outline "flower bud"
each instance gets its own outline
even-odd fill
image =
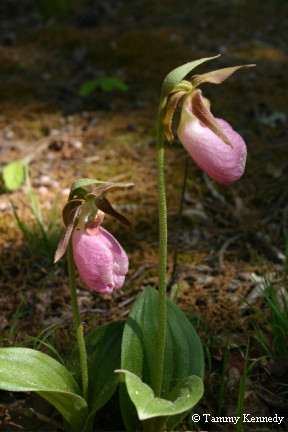
[[[98,292],[105,294],[109,294],[116,290],[120,289],[124,285],[125,276],[128,270],[128,258],[124,250],[115,238],[107,231],[99,226],[95,228],[89,226],[89,221],[84,228],[78,227],[73,231],[72,240],[74,260],[81,278],[86,283],[88,287]]]
[[[220,183],[232,183],[239,179],[243,174],[245,168],[247,153],[245,142],[239,134],[233,130],[231,126],[224,120],[213,117],[209,109],[207,101],[202,98],[200,91],[196,91],[194,96],[189,96],[184,102],[182,108],[180,121],[177,132],[179,139],[187,151],[194,160],[211,178]]]

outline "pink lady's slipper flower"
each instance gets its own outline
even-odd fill
[[[179,138],[184,147],[193,159],[211,178],[220,183],[232,183],[239,179],[244,173],[247,155],[247,151],[245,143],[241,136],[236,132],[232,128],[227,122],[221,119],[214,118],[209,109],[205,104],[206,102],[202,96],[200,90],[196,90],[193,94],[187,97],[182,106],[181,117],[177,132]],[[201,115],[205,116],[204,122]]]
[[[100,227],[100,222],[96,219],[95,221],[86,223],[84,227],[76,227],[73,232],[72,236],[72,240],[74,260],[80,276],[87,286],[92,289],[103,294],[109,294],[116,290],[120,289],[124,285],[125,276],[128,270],[128,259],[126,253],[116,239],[107,231]]]
[[[56,262],[63,256],[70,241],[72,247],[74,260],[80,276],[89,288],[101,293],[105,293],[109,294],[123,286],[129,264],[127,255],[116,239],[107,231],[100,226],[106,213],[112,216],[125,225],[130,225],[130,222],[113,208],[109,201],[104,195],[109,191],[133,187],[133,183],[108,183],[83,178],[74,182],[71,188],[69,199],[64,208],[62,214],[66,229],[58,245],[55,255],[54,262]],[[93,193],[88,193],[82,186],[100,183]]]
[[[236,71],[240,69],[254,66],[256,65],[245,65],[220,69],[200,75],[193,75],[190,81],[186,80],[179,81],[173,89],[169,91],[166,97],[163,121],[164,128],[167,139],[172,142],[174,138],[172,130],[172,121],[175,109],[180,102],[182,107],[180,121],[177,132],[179,138],[184,147],[198,165],[213,179],[221,183],[233,183],[243,175],[245,167],[247,154],[246,144],[242,138],[226,121],[214,117],[210,110],[210,103],[207,99],[203,97],[201,91],[197,87],[204,83],[220,84],[228,78]],[[168,75],[175,79],[184,67],[184,73],[188,74],[185,64],[183,67],[177,68]],[[213,58],[205,58],[192,63],[192,69],[198,65]]]

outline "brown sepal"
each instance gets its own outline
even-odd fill
[[[97,208],[103,212],[108,214],[127,226],[131,225],[128,219],[116,211],[106,197],[102,196],[95,198],[95,201]]]
[[[64,254],[67,248],[67,246],[74,228],[78,220],[79,214],[81,209],[81,205],[78,206],[72,209],[69,216],[69,220],[65,231],[59,242],[54,258],[54,263],[56,263]]]
[[[67,226],[69,222],[71,211],[75,208],[81,206],[84,202],[84,200],[78,199],[72,199],[66,203],[62,211],[62,217],[65,224],[65,226]]]

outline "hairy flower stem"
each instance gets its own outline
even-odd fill
[[[166,272],[167,250],[167,211],[166,204],[165,181],[165,169],[164,146],[164,129],[163,125],[164,111],[163,104],[160,102],[158,114],[157,135],[157,161],[158,183],[158,195],[159,217],[159,246],[158,283],[159,296],[158,307],[158,324],[157,347],[157,371],[156,375],[157,379],[154,391],[156,396],[159,397],[161,393],[163,374],[166,326]]]
[[[70,238],[67,249],[68,261],[69,279],[70,285],[71,299],[74,321],[76,331],[79,353],[80,359],[80,363],[82,382],[82,387],[83,395],[84,399],[88,402],[88,377],[87,356],[85,343],[83,331],[83,323],[81,322],[78,304],[77,298],[75,278],[75,269],[73,255],[72,243]]]

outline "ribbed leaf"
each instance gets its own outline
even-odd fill
[[[61,364],[49,356],[45,354],[35,350],[27,348],[2,348],[0,351],[0,387],[2,390],[15,391],[35,391],[57,408],[66,420],[73,430],[81,430],[85,423],[88,412],[88,408],[85,400],[81,397],[79,387],[70,372]]]
[[[158,291],[148,286],[143,293],[139,296],[132,309],[127,319],[124,329],[122,344],[122,350],[121,369],[127,370],[135,374],[146,384],[153,389],[155,388],[156,376],[157,337],[158,325]],[[196,375],[202,379],[204,375],[204,356],[201,342],[194,328],[185,315],[171,300],[167,298],[167,322],[165,346],[164,369],[161,398],[166,399],[172,389],[182,380],[192,375]],[[133,415],[133,406],[122,382],[120,389],[120,397],[121,409],[126,428],[130,431],[135,430],[135,409]]]
[[[142,382],[138,376],[128,371],[122,370],[116,371],[124,374],[129,395],[136,407],[139,419],[144,420],[150,419],[156,417],[171,416],[183,413],[190,409],[199,401],[203,394],[203,382],[198,376],[190,376],[181,381],[172,391],[168,396],[168,399],[166,399],[155,397],[153,390],[146,384]]]
[[[89,404],[91,408],[90,417],[94,416],[97,411],[109,400],[115,391],[119,382],[119,375],[114,372],[120,366],[121,350],[121,346],[124,322],[113,322],[98,328],[89,334],[85,339],[88,359],[89,389]],[[76,350],[72,355],[69,363],[72,371],[75,372],[75,379],[81,381],[79,369],[79,357]]]

